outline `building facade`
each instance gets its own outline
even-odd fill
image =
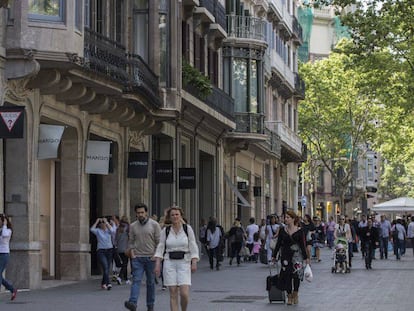
[[[174,204],[183,207],[187,218],[197,231],[200,219],[216,216],[227,229],[237,215],[245,222],[252,216],[260,219],[271,213],[281,214],[284,208],[297,209],[298,164],[303,158],[303,146],[297,134],[297,104],[304,95],[304,87],[297,73],[297,49],[301,43],[301,32],[296,21],[296,1],[140,0],[45,0],[41,1],[9,1],[8,6],[0,9],[0,96],[2,109],[22,108],[23,126],[22,138],[2,137],[1,151],[3,193],[0,210],[10,215],[13,223],[12,258],[7,272],[20,288],[39,288],[42,279],[62,279],[81,280],[99,272],[95,252],[96,242],[88,230],[97,217],[112,215],[126,216],[134,220],[133,205],[139,202],[147,203],[151,214],[162,216],[166,208]],[[46,143],[57,146],[56,155],[44,156]],[[52,138],[44,134],[47,129],[58,129],[60,136]],[[132,174],[134,164],[142,168],[138,175]],[[102,153],[93,153],[93,146],[103,146]]]

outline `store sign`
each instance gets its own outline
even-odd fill
[[[58,157],[58,150],[61,140],[65,127],[56,125],[40,124],[39,127],[38,150],[37,159],[54,159]]]
[[[11,138],[23,138],[24,120],[24,112],[25,106],[0,106],[0,139]]]
[[[195,168],[180,168],[179,171],[179,189],[195,189],[196,187],[196,172]]]
[[[128,178],[142,178],[144,179],[148,177],[148,165],[149,153],[147,152],[129,152],[128,161]]]
[[[169,183],[173,183],[173,161],[171,160],[158,160],[154,161],[154,181],[156,184]]]
[[[85,170],[86,174],[96,174],[107,175],[109,172],[109,164],[111,155],[110,154],[110,148],[111,142],[107,141],[87,141],[86,159]]]

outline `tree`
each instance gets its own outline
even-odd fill
[[[367,92],[365,84],[368,77],[364,72],[358,71],[358,67],[351,66],[353,62],[353,56],[338,52],[333,52],[329,58],[312,63],[303,64],[300,69],[300,73],[307,85],[306,96],[299,106],[299,131],[302,139],[307,144],[312,163],[325,167],[330,173],[335,184],[336,191],[340,199],[340,206],[344,209],[345,196],[355,176],[353,174],[358,157],[362,156],[363,148],[359,147],[372,140],[376,125],[373,121],[378,119],[380,110],[372,96],[372,92]],[[346,47],[345,41],[339,46]]]
[[[358,66],[365,74],[367,78],[364,89],[373,95],[379,109],[383,111],[382,118],[376,120],[377,125],[371,142],[376,151],[380,152],[384,160],[383,164],[380,189],[385,195],[392,197],[404,195],[414,195],[412,180],[414,173],[414,152],[411,147],[414,136],[413,108],[412,101],[414,94],[414,2],[410,0],[316,0],[310,5],[331,5],[335,6],[343,24],[348,27],[353,44],[347,46],[346,54],[353,55],[353,66]]]

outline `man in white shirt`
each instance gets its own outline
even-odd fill
[[[251,255],[254,243],[254,234],[257,232],[259,232],[259,227],[256,223],[255,225],[255,218],[253,217],[251,217],[249,221],[250,224],[246,227],[247,238],[246,242],[246,246],[247,246]],[[250,256],[249,259],[250,262],[252,260],[252,256]]]

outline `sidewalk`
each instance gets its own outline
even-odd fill
[[[312,267],[314,278],[312,283],[302,282],[299,295],[299,306],[289,306],[277,304],[269,304],[267,293],[265,289],[265,279],[269,272],[268,267],[262,264],[244,263],[238,268],[237,265],[229,266],[226,258],[220,271],[210,271],[207,258],[203,257],[198,270],[193,276],[193,284],[191,288],[189,310],[204,311],[233,311],[290,310],[338,310],[351,309],[368,311],[375,310],[383,311],[404,310],[412,310],[414,302],[414,260],[411,249],[407,249],[407,253],[399,262],[392,256],[387,260],[373,260],[373,270],[366,270],[360,253],[356,253],[353,259],[353,267],[350,274],[331,274],[332,263],[330,249],[322,249],[322,263],[313,262]],[[18,310],[39,311],[56,309],[60,311],[84,310],[111,311],[126,310],[122,305],[129,295],[130,285],[115,285],[111,291],[104,291],[100,289],[100,279],[95,279],[86,281],[71,283],[59,286],[30,291],[20,291],[15,301],[9,302],[10,294],[3,291],[0,295],[0,311]],[[169,298],[168,291],[162,291],[161,286],[157,284],[155,311],[169,311]],[[145,285],[142,285],[138,307],[139,311],[146,310],[145,301]],[[53,283],[46,280],[45,284]],[[53,282],[59,284],[59,280]]]

